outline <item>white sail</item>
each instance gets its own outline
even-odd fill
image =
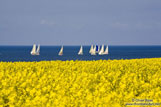
[[[31,52],[31,55],[36,55],[36,44],[34,44]]]
[[[83,55],[83,47],[81,46],[79,51],[78,54],[79,55]]]
[[[103,55],[104,53],[104,46],[103,44],[99,53],[99,55]]]
[[[91,52],[91,55],[96,55],[96,44],[95,46]]]
[[[60,50],[58,55],[61,56],[63,55],[63,45]]]
[[[90,54],[93,50],[93,46],[92,44],[89,52]]]
[[[107,45],[104,53],[105,54],[107,55],[108,53],[108,47]]]
[[[40,45],[39,43],[37,50],[36,51],[36,55],[40,55]]]

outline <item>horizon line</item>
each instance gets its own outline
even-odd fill
[[[98,44],[84,45],[41,45],[40,43],[40,46],[85,46],[98,45]],[[161,45],[108,45],[107,43],[108,46],[161,46]],[[1,46],[34,46],[32,45],[0,45]],[[107,46],[106,45],[106,44],[101,44],[100,46],[103,45]],[[36,45],[38,45],[37,43]]]

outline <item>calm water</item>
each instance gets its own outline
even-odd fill
[[[126,59],[145,58],[154,58],[161,57],[161,46],[109,46],[109,55],[105,55],[101,56],[97,55],[95,56],[91,56],[89,53],[90,46],[85,46],[83,47],[84,55],[80,56],[77,54],[79,50],[80,46],[64,46],[64,55],[62,56],[58,56],[58,53],[61,47],[59,46],[41,46],[40,55],[38,56],[34,56],[30,55],[30,52],[32,48],[32,46],[0,46],[0,61],[33,61],[52,60],[90,60],[109,59]]]

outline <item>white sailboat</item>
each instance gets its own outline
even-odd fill
[[[40,55],[40,45],[39,43],[37,50],[36,51],[36,55]]]
[[[107,55],[108,53],[108,46],[107,44],[104,54]]]
[[[104,53],[104,46],[103,44],[99,53],[99,55],[103,55]]]
[[[93,50],[93,46],[92,44],[89,52],[90,54]]]
[[[78,54],[79,55],[83,55],[83,47],[81,46],[79,51]]]
[[[58,55],[61,56],[63,55],[63,45],[60,50]]]
[[[33,47],[30,53],[32,54],[30,55],[36,55],[36,44],[33,44]]]
[[[96,44],[95,46],[91,52],[91,55],[96,55]]]
[[[36,44],[34,44],[32,50],[31,51],[31,55],[40,55],[40,45],[38,45],[37,51],[36,48]]]

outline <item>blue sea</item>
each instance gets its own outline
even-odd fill
[[[60,60],[100,60],[100,59],[104,60],[113,59],[127,59],[146,58],[156,58],[161,57],[161,46],[109,46],[109,54],[100,56],[100,55],[91,56],[89,53],[90,46],[83,46],[83,53],[85,53],[81,56],[77,54],[80,48],[80,46],[64,46],[64,49],[63,56],[58,56],[58,53],[61,47],[62,46],[41,46],[40,51],[40,55],[38,56],[32,56],[30,53],[32,46],[0,46],[0,61],[40,61]]]

